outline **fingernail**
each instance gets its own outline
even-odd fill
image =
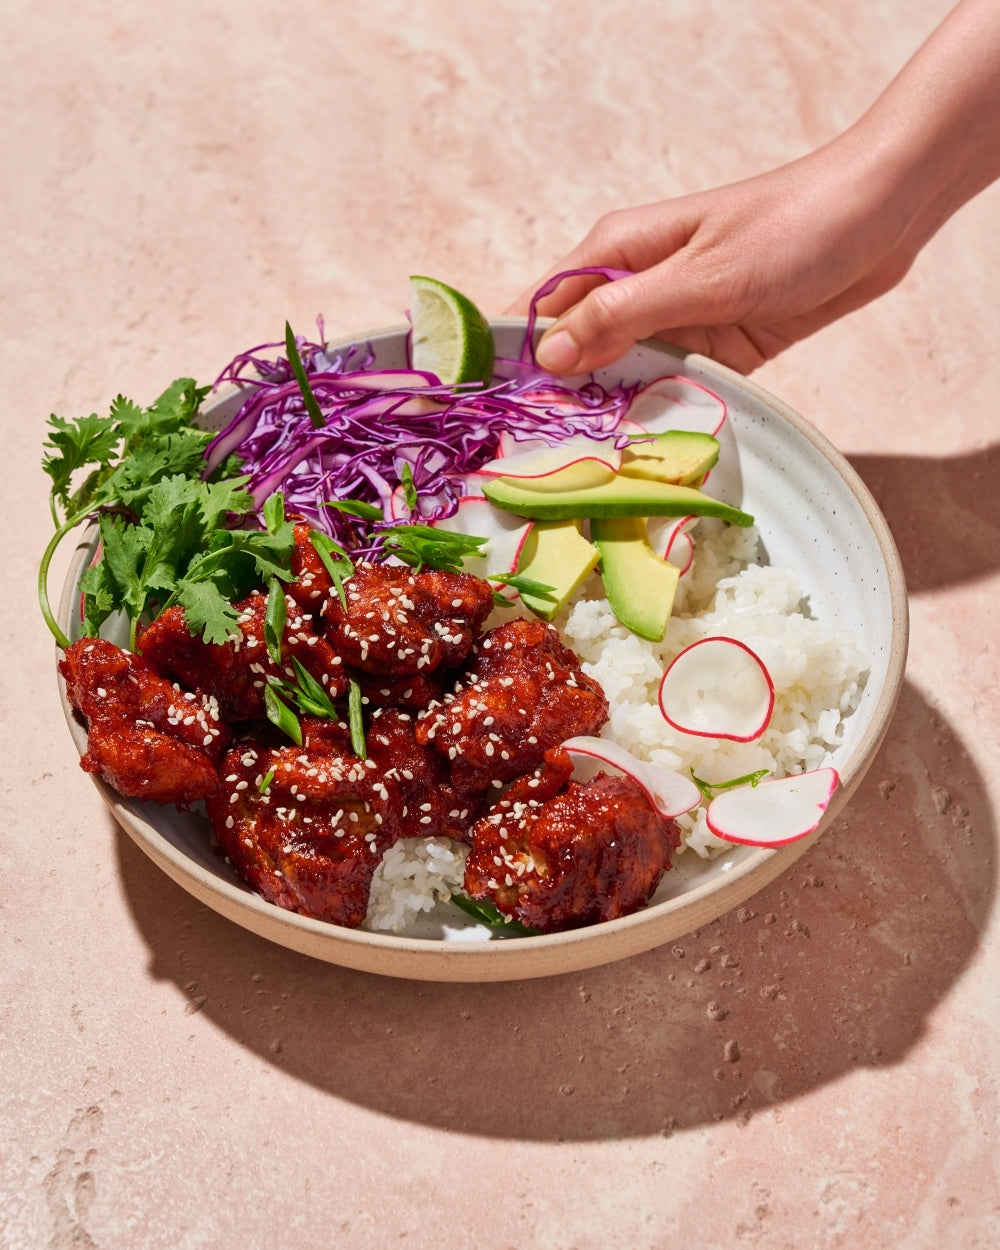
[[[540,341],[536,349],[536,361],[543,368],[552,373],[565,376],[572,374],[581,356],[581,349],[568,330],[561,329],[546,333]]]

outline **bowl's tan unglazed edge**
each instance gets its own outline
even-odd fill
[[[479,982],[535,978],[577,971],[627,958],[683,936],[743,902],[780,875],[825,832],[860,784],[884,739],[901,690],[908,643],[908,609],[905,582],[897,550],[885,520],[864,483],[838,450],[800,415],[757,384],[707,358],[683,353],[655,341],[643,344],[731,382],[771,406],[834,464],[858,501],[879,545],[888,576],[893,625],[886,679],[861,749],[841,775],[841,782],[819,827],[808,837],[776,850],[757,850],[725,876],[626,918],[569,932],[504,941],[451,943],[345,929],[280,909],[195,865],[101,780],[93,779],[113,815],[138,846],[171,878],[205,905],[258,936],[318,959],[357,970],[426,981]],[[75,561],[63,591],[59,619],[65,628],[75,603]],[[63,688],[64,709],[80,754],[86,749],[86,734],[66,702]],[[404,328],[391,327],[368,335],[372,338]],[[495,325],[524,323],[514,320],[494,321]]]

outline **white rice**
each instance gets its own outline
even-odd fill
[[[400,839],[386,850],[373,878],[365,927],[373,929],[398,931],[406,927],[422,912],[431,912],[439,901],[448,901],[452,894],[463,889],[465,862],[469,847],[445,837],[415,838]]]
[[[759,563],[757,530],[734,527],[712,529],[704,522],[693,566],[681,579],[674,612],[663,640],[657,644],[639,638],[620,625],[607,603],[599,577],[591,578],[559,624],[565,643],[580,657],[584,670],[601,684],[609,701],[610,717],[604,733],[641,758],[716,784],[766,768],[776,778],[822,766],[842,740],[845,720],[859,704],[870,660],[849,636],[803,614],[802,591],[793,572]],[[672,729],[658,710],[657,693],[664,669],[678,652],[699,638],[722,634],[742,641],[762,659],[774,682],[775,704],[769,727],[757,741],[744,743],[690,736]],[[461,887],[466,848],[445,838],[407,839],[389,849],[373,883],[367,928],[398,931]],[[731,849],[731,844],[715,837],[705,826],[703,807],[680,819],[682,849],[706,859]]]

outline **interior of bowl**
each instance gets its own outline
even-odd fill
[[[907,638],[906,589],[894,543],[874,500],[842,456],[802,418],[753,383],[702,358],[680,354],[658,344],[643,344],[596,378],[603,383],[648,381],[673,373],[702,383],[724,399],[728,410],[718,468],[713,471],[710,492],[754,515],[768,562],[796,570],[804,594],[803,611],[848,632],[871,658],[871,670],[858,708],[848,720],[843,741],[828,761],[840,772],[841,784],[820,828],[808,838],[774,851],[741,846],[716,859],[702,859],[690,852],[678,857],[649,908],[620,920],[552,935],[504,939],[460,918],[429,915],[401,935],[345,929],[291,913],[265,902],[241,883],[212,848],[208,822],[202,814],[124,800],[99,782],[102,793],[122,826],[166,873],[206,904],[262,936],[321,959],[374,972],[433,980],[500,980],[570,971],[622,958],[676,938],[743,901],[789,866],[831,822],[862,779],[886,731],[901,685]],[[407,329],[395,327],[331,345],[335,349],[356,342],[370,349],[379,368],[407,367]],[[60,619],[71,638],[78,632],[78,580],[93,554],[92,539],[82,542],[64,587]],[[493,323],[498,356],[517,357],[524,342],[525,322],[512,320]],[[205,425],[221,429],[240,406],[241,395],[225,392],[205,404]],[[78,749],[85,750],[86,734],[66,708]]]

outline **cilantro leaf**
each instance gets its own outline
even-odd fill
[[[186,622],[191,633],[201,636],[206,643],[223,644],[239,634],[237,611],[226,597],[213,582],[180,578],[175,585],[174,599],[184,610]]]
[[[69,508],[71,482],[74,474],[80,469],[93,464],[103,468],[109,465],[116,454],[120,440],[120,433],[113,418],[90,415],[71,422],[52,414],[49,418],[50,432],[42,447],[52,449],[43,456],[42,468],[52,480],[50,495],[54,507],[57,502]]]

